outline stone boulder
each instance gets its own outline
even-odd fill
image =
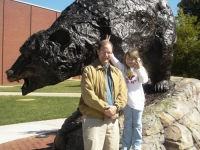
[[[200,150],[200,120],[198,119],[200,116],[200,80],[189,78],[175,77],[171,77],[171,79],[175,84],[175,90],[173,94],[169,98],[165,98],[151,105],[145,107],[143,118],[143,146],[142,150]]]

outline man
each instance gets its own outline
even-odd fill
[[[100,42],[97,52],[98,58],[94,63],[90,65],[85,68],[82,75],[81,86],[81,93],[82,93],[79,105],[79,109],[83,115],[82,126],[83,131],[84,149],[87,150],[119,150],[119,133],[118,116],[118,112],[124,108],[126,104],[127,100],[127,88],[123,77],[121,71],[116,68],[109,63],[113,51],[113,47],[112,43],[108,40],[104,40]]]

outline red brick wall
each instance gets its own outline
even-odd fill
[[[38,31],[43,30],[44,30],[50,27],[52,23],[56,20],[56,13],[50,10],[45,9],[33,6],[32,9],[32,19],[31,30],[31,34],[32,34]]]
[[[82,79],[82,76],[80,75],[78,76],[72,77],[72,79]]]
[[[3,47],[3,43],[2,45],[3,37],[3,6],[4,0],[0,0],[0,83],[4,82],[3,81],[2,71],[3,72],[2,70],[3,66],[2,54],[3,50],[2,51]]]
[[[19,49],[20,47],[30,34],[30,6],[28,5],[22,5],[21,3],[15,2],[9,0],[5,0],[4,11],[4,30],[3,28],[4,33],[4,37],[3,46],[4,44],[3,51],[3,84],[7,83],[5,71],[9,69],[15,61],[20,54]]]
[[[0,42],[0,76],[0,85],[4,85],[11,84],[7,81],[5,71],[9,69],[16,60],[20,54],[19,49],[21,45],[25,42],[25,40],[33,34],[41,30],[44,30],[50,27],[52,24],[60,14],[60,12],[58,12],[51,10],[19,2],[15,1],[7,0],[0,0],[0,34],[0,39],[2,39]]]

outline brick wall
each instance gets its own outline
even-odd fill
[[[4,82],[3,81],[2,72],[3,72],[2,67],[3,69],[3,55],[2,57],[3,53],[2,55],[3,49],[2,51],[3,46],[3,42],[2,44],[3,38],[3,18],[4,20],[3,15],[3,10],[4,12],[3,8],[4,2],[3,0],[0,0],[0,83]]]
[[[0,85],[3,85],[14,84],[7,81],[5,71],[9,69],[16,60],[20,54],[19,50],[20,46],[24,43],[26,39],[32,35],[32,34],[41,30],[44,30],[50,27],[52,24],[60,14],[60,12],[58,12],[40,7],[23,3],[17,1],[7,0],[0,0],[0,55]]]

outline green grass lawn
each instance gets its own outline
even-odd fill
[[[0,96],[0,125],[5,125],[19,123],[34,121],[47,120],[52,119],[63,118],[67,118],[76,110],[78,106],[79,98],[69,97],[35,97],[27,96],[29,97],[23,96]]]
[[[43,88],[35,90],[34,92],[52,92],[69,93],[76,93],[81,91],[80,88],[80,80],[67,80],[65,81],[64,81],[55,85],[43,87]],[[0,92],[21,92],[21,89],[22,85],[20,84],[16,85],[2,86],[0,88]]]
[[[19,123],[34,121],[46,120],[53,119],[64,118],[68,118],[78,107],[79,97],[75,98],[76,97],[48,97],[28,96],[0,96],[0,125],[5,125]],[[47,86],[43,88],[39,89],[33,92],[52,92],[71,93],[80,92],[80,80],[67,80],[65,81],[60,83],[56,85],[51,86]],[[13,85],[9,86],[0,86],[0,92],[21,92],[21,86],[23,85]]]

